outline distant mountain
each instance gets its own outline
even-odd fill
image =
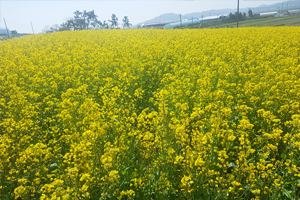
[[[167,14],[163,14],[150,20],[145,21],[141,23],[138,24],[141,24],[157,23],[159,22],[173,20],[177,20],[179,18],[179,14],[171,13],[165,13]]]
[[[295,0],[293,1],[287,1],[279,3],[277,3],[270,5],[264,5],[264,4],[259,6],[255,8],[252,9],[254,10],[265,11],[274,10],[278,10],[278,11],[282,9],[287,10],[285,9],[290,9],[299,8],[300,6],[300,2],[299,0]]]
[[[295,0],[297,1],[288,1],[281,3],[277,3],[270,5],[261,5],[257,7],[253,8],[240,8],[240,12],[245,12],[247,13],[249,9],[252,9],[253,13],[267,12],[270,11],[278,11],[282,10],[299,8],[300,6],[300,0]],[[235,13],[237,9],[221,9],[217,10],[213,9],[207,11],[197,12],[186,14],[181,16],[182,19],[186,19],[194,17],[195,18],[199,18],[211,16],[222,15],[226,15],[230,13]],[[180,16],[179,14],[171,13],[166,13],[154,18],[137,24],[137,25],[154,23],[158,23],[168,21],[180,20]]]
[[[201,18],[202,16],[204,17],[218,15],[226,15],[230,13],[231,12],[236,12],[236,9],[222,9],[218,10],[213,10],[198,12],[190,13],[185,15],[181,15],[181,18],[184,19],[193,18],[191,17],[197,18]],[[159,22],[167,21],[180,20],[180,16],[179,14],[171,13],[166,13],[168,14],[163,14],[150,20],[145,21],[138,24],[160,23]],[[248,9],[241,9],[241,12],[248,12]]]

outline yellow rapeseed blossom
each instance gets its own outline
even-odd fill
[[[255,199],[280,199],[287,195],[295,199],[299,185],[300,169],[300,65],[299,61],[300,45],[300,27],[262,27],[264,28],[159,30],[151,29],[71,31],[32,35],[0,42],[0,199],[101,199],[229,199],[249,197]]]

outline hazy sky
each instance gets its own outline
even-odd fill
[[[0,27],[5,28],[3,18],[5,18],[9,30],[16,30],[20,33],[32,33],[31,25],[30,22],[32,22],[35,33],[40,33],[46,25],[51,26],[55,24],[60,24],[70,17],[73,17],[73,12],[77,10],[81,11],[85,10],[89,11],[94,10],[100,21],[106,20],[110,19],[113,12],[119,19],[119,24],[121,24],[123,16],[128,16],[129,20],[133,25],[153,18],[166,13],[186,14],[194,12],[199,12],[214,9],[233,8],[237,8],[237,0],[158,0],[160,1],[138,0],[104,1],[100,0],[86,1],[79,0],[75,1],[67,0],[58,1],[50,0],[20,1],[10,0],[0,0]],[[279,0],[270,0],[266,1],[254,0],[240,0],[240,8],[255,7],[266,3],[267,5],[285,1]]]

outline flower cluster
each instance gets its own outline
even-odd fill
[[[268,199],[297,198],[300,194],[300,59],[300,27],[269,27],[259,28],[180,30],[97,30],[61,32],[28,36],[0,42],[0,199],[112,199]]]

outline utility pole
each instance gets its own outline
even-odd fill
[[[6,23],[5,18],[3,18],[7,32],[7,36],[9,39],[10,35],[9,37],[9,33]]]
[[[181,15],[180,13],[180,25],[182,29],[182,24]]]
[[[34,34],[34,31],[33,26],[31,21],[31,25],[33,34]]]
[[[237,27],[238,29],[239,16],[239,0],[238,0],[237,9]]]

